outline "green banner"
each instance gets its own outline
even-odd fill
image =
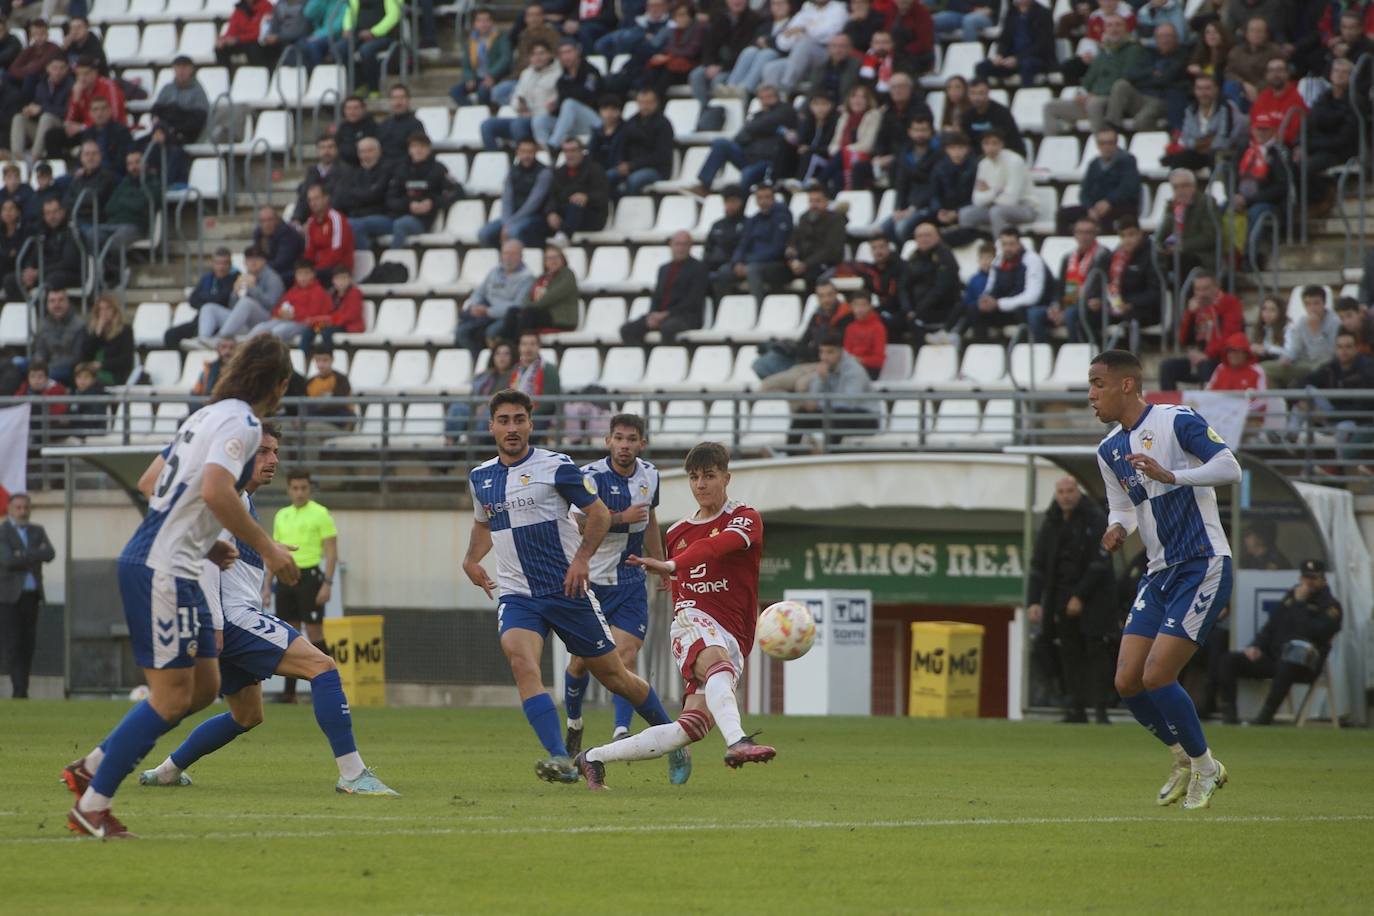
[[[875,602],[992,605],[1020,604],[1024,590],[1021,535],[1014,533],[960,533],[905,532],[900,530],[771,525],[766,530],[760,585],[761,598],[776,600],[788,588],[869,589]]]

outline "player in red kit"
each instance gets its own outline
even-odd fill
[[[605,762],[654,759],[705,737],[714,724],[719,725],[728,747],[723,761],[732,768],[773,759],[775,748],[757,744],[743,730],[734,690],[754,641],[758,609],[758,584],[764,525],[757,511],[727,497],[729,452],[717,443],[701,443],[688,453],[684,464],[698,511],[670,528],[666,537],[668,560],[630,556],[627,562],[673,578],[674,618],[670,632],[672,652],[686,682],[684,711],[675,723],[652,727],[627,738],[582,752],[575,761],[589,789],[605,789]]]

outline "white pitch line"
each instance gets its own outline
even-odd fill
[[[1264,815],[1130,816],[1015,818],[961,818],[876,821],[833,821],[811,820],[751,821],[733,823],[710,823],[694,822],[667,824],[479,828],[473,829],[464,827],[357,831],[281,831],[277,830],[232,832],[155,834],[145,838],[168,841],[199,840],[406,836],[497,836],[559,834],[641,834],[667,832],[720,832],[742,830],[820,829],[918,829],[922,828],[996,826],[1002,827],[1158,823],[1173,825],[1374,822],[1374,814],[1347,815],[1275,816]],[[68,842],[72,837],[0,837],[0,845],[61,842]],[[138,819],[154,819],[179,815],[140,815]]]

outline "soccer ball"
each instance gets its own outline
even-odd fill
[[[782,601],[773,604],[764,610],[757,623],[757,641],[761,650],[769,656],[783,660],[793,660],[805,655],[813,645],[817,632],[812,614],[804,604],[794,601]]]

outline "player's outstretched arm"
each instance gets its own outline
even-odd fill
[[[252,518],[236,490],[234,475],[222,465],[211,463],[205,466],[201,491],[202,498],[223,526],[239,540],[257,551],[263,559],[265,565],[276,577],[289,585],[294,585],[299,579],[299,572],[288,548],[274,541],[260,525]]]
[[[591,560],[611,526],[611,512],[599,498],[580,508],[586,519],[582,529],[583,535],[581,544],[572,561],[565,576],[564,593],[570,597],[577,597],[585,594],[589,586],[589,565]]]
[[[475,520],[470,535],[469,546],[462,565],[465,573],[473,584],[483,589],[490,600],[495,598],[494,592],[497,586],[481,564],[482,559],[492,550],[492,539],[489,525]]]

